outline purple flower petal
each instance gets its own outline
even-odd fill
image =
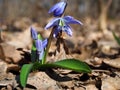
[[[58,25],[59,21],[60,18],[56,18],[52,19],[45,27],[45,31],[46,30],[54,26]]]
[[[35,44],[36,44],[37,51],[39,52],[43,51],[42,40],[37,39]]]
[[[40,61],[41,60],[42,60],[44,52],[44,48],[46,47],[47,43],[48,40],[46,39],[42,41],[42,40],[37,39],[35,45],[36,43],[37,53]]]
[[[39,59],[40,60],[42,60],[44,53],[44,51],[40,51],[42,52],[38,53]]]
[[[32,27],[31,27],[30,31],[31,29],[31,35],[34,40],[35,40],[39,37],[37,37],[37,33],[35,29]]]
[[[83,25],[83,23],[78,20],[75,19],[71,16],[66,16],[62,19],[64,19],[66,24],[78,24]]]
[[[59,8],[54,11],[54,16],[62,16],[62,15],[64,12],[66,5],[66,3],[64,3],[60,5]]]
[[[62,27],[61,26],[57,26],[54,31],[53,37],[56,37],[61,30],[62,30]]]
[[[63,27],[63,31],[65,32],[70,36],[72,36],[72,30],[70,26],[68,25],[67,25]]]
[[[46,39],[42,41],[42,45],[44,49],[45,48],[48,42],[48,39]]]
[[[56,4],[51,8],[50,9],[48,13],[53,13],[55,17],[56,16],[61,16],[63,14],[67,4],[65,1],[62,1]]]
[[[57,3],[52,7],[50,9],[48,12],[48,13],[52,13],[53,12],[60,7],[63,3],[64,2],[60,2],[58,3]]]

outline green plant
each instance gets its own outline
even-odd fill
[[[62,32],[66,32],[69,36],[72,36],[72,30],[69,24],[78,24],[82,25],[83,24],[79,21],[70,16],[64,16],[63,18],[63,14],[67,5],[67,3],[66,1],[62,1],[58,3],[53,6],[49,11],[49,13],[53,13],[53,14],[55,18],[46,25],[45,29],[49,29],[49,28],[53,27],[50,35],[48,39],[43,40],[40,34],[37,34],[36,30],[32,27],[31,28],[31,35],[33,39],[33,43],[31,51],[31,61],[33,61],[29,64],[24,64],[21,69],[20,76],[20,82],[23,88],[24,87],[26,86],[28,76],[31,71],[42,69],[45,69],[59,67],[61,68],[68,69],[78,72],[86,73],[90,73],[91,71],[91,70],[87,64],[79,60],[73,58],[67,59],[65,59],[58,61],[50,63],[46,62],[46,58],[48,54],[52,39],[54,38],[58,38],[56,39],[58,40],[62,39],[63,41]]]
[[[116,32],[112,32],[114,38],[119,45],[120,45],[120,38],[114,33]]]

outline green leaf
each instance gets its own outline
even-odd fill
[[[34,40],[32,47],[32,50],[35,51],[36,51],[35,42]]]
[[[51,68],[57,67],[67,69],[69,69],[77,72],[90,73],[91,71],[90,67],[85,63],[79,60],[75,59],[63,59],[65,60],[61,60],[53,63],[48,64],[50,63],[43,64],[37,63],[38,62],[34,63],[34,67],[33,65],[34,69],[38,69]]]
[[[39,33],[38,35],[38,39],[42,40],[42,37]]]
[[[33,64],[27,64],[23,65],[23,67],[21,68],[20,77],[20,83],[22,87],[25,87],[26,85],[28,76],[32,68]]]
[[[113,32],[112,32],[115,39],[118,44],[120,45],[120,38]]]
[[[61,67],[63,68],[72,70],[78,72],[90,73],[91,71],[91,70],[87,64],[79,60],[75,59],[66,59],[64,60],[58,61],[54,63],[56,66]]]
[[[32,71],[39,70],[41,67],[42,63],[39,62],[39,61],[35,61],[37,62],[33,63]]]

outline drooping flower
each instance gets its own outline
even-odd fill
[[[57,26],[53,29],[55,29],[53,36],[54,37],[56,37],[61,30],[65,32],[70,36],[72,36],[72,31],[70,26],[68,25],[64,26]]]
[[[75,19],[71,16],[65,16],[62,18],[63,17],[57,18],[55,18],[48,23],[45,27],[45,29],[48,29],[52,27],[55,27],[55,31],[53,35],[55,38],[57,35],[61,30],[65,32],[70,36],[72,36],[72,29],[69,24],[78,24],[83,25],[81,21],[80,23],[80,21]]]
[[[56,17],[58,17],[62,16],[62,15],[64,12],[67,5],[67,2],[65,1],[61,1],[59,2],[52,7],[50,9],[48,13],[54,13],[52,14]]]
[[[35,44],[37,49],[37,53],[40,61],[41,60],[42,60],[44,54],[44,50],[46,47],[48,40],[46,39],[42,41],[43,40],[37,39]]]
[[[31,35],[34,40],[37,40],[38,38],[36,30],[32,27],[31,27],[30,31],[31,29]]]

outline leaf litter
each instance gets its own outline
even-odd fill
[[[70,40],[67,36],[63,36],[65,37],[65,43],[59,41],[60,48],[57,48],[56,45],[55,40],[53,41],[51,47],[50,46],[49,56],[46,58],[51,62],[55,62],[53,61],[69,58],[74,58],[79,59],[85,62],[89,65],[92,70],[92,73],[85,74],[81,73],[77,73],[70,70],[60,69],[62,68],[56,68],[44,71],[38,71],[32,72],[29,76],[27,84],[27,87],[23,90],[36,90],[34,89],[45,90],[119,90],[120,88],[119,84],[120,82],[120,63],[119,65],[120,59],[120,48],[118,44],[115,41],[112,36],[108,35],[111,37],[109,39],[105,37],[104,37],[103,33],[98,30],[94,27],[90,27],[94,29],[88,31],[84,29],[89,28],[89,24],[88,26],[84,27],[83,30],[79,30],[79,26],[76,31],[73,38],[72,36]],[[29,26],[28,29],[21,30],[21,32],[16,32],[16,33],[10,32],[8,32],[12,35],[7,37],[8,33],[6,30],[4,33],[4,37],[7,39],[4,42],[0,43],[1,48],[3,48],[4,44],[9,48],[9,45],[15,48],[11,48],[7,50],[11,50],[6,52],[6,50],[4,49],[0,49],[0,54],[2,58],[0,56],[0,68],[1,66],[0,75],[0,86],[1,90],[6,90],[11,89],[21,90],[23,89],[19,84],[19,75],[20,69],[19,69],[24,63],[28,63],[30,62],[29,58],[30,54],[29,49],[30,51],[30,42],[26,43],[24,43],[24,38],[28,37],[29,30]],[[20,40],[22,44],[17,44],[20,45],[21,51],[18,51],[16,46],[14,42],[18,42],[18,40],[14,38],[14,35],[11,34],[16,34],[17,33],[19,40]],[[9,52],[13,51],[11,52],[17,52],[16,56],[9,55]],[[41,33],[44,34],[42,35],[47,37],[48,36],[50,31],[46,31],[47,33]],[[40,28],[40,31],[38,32],[42,32],[41,28],[41,26],[34,24],[36,28]],[[7,38],[11,38],[10,40]],[[21,36],[24,35],[24,37]],[[29,38],[31,41],[30,37]],[[11,42],[9,43],[6,42]],[[18,57],[17,59],[15,58]]]

